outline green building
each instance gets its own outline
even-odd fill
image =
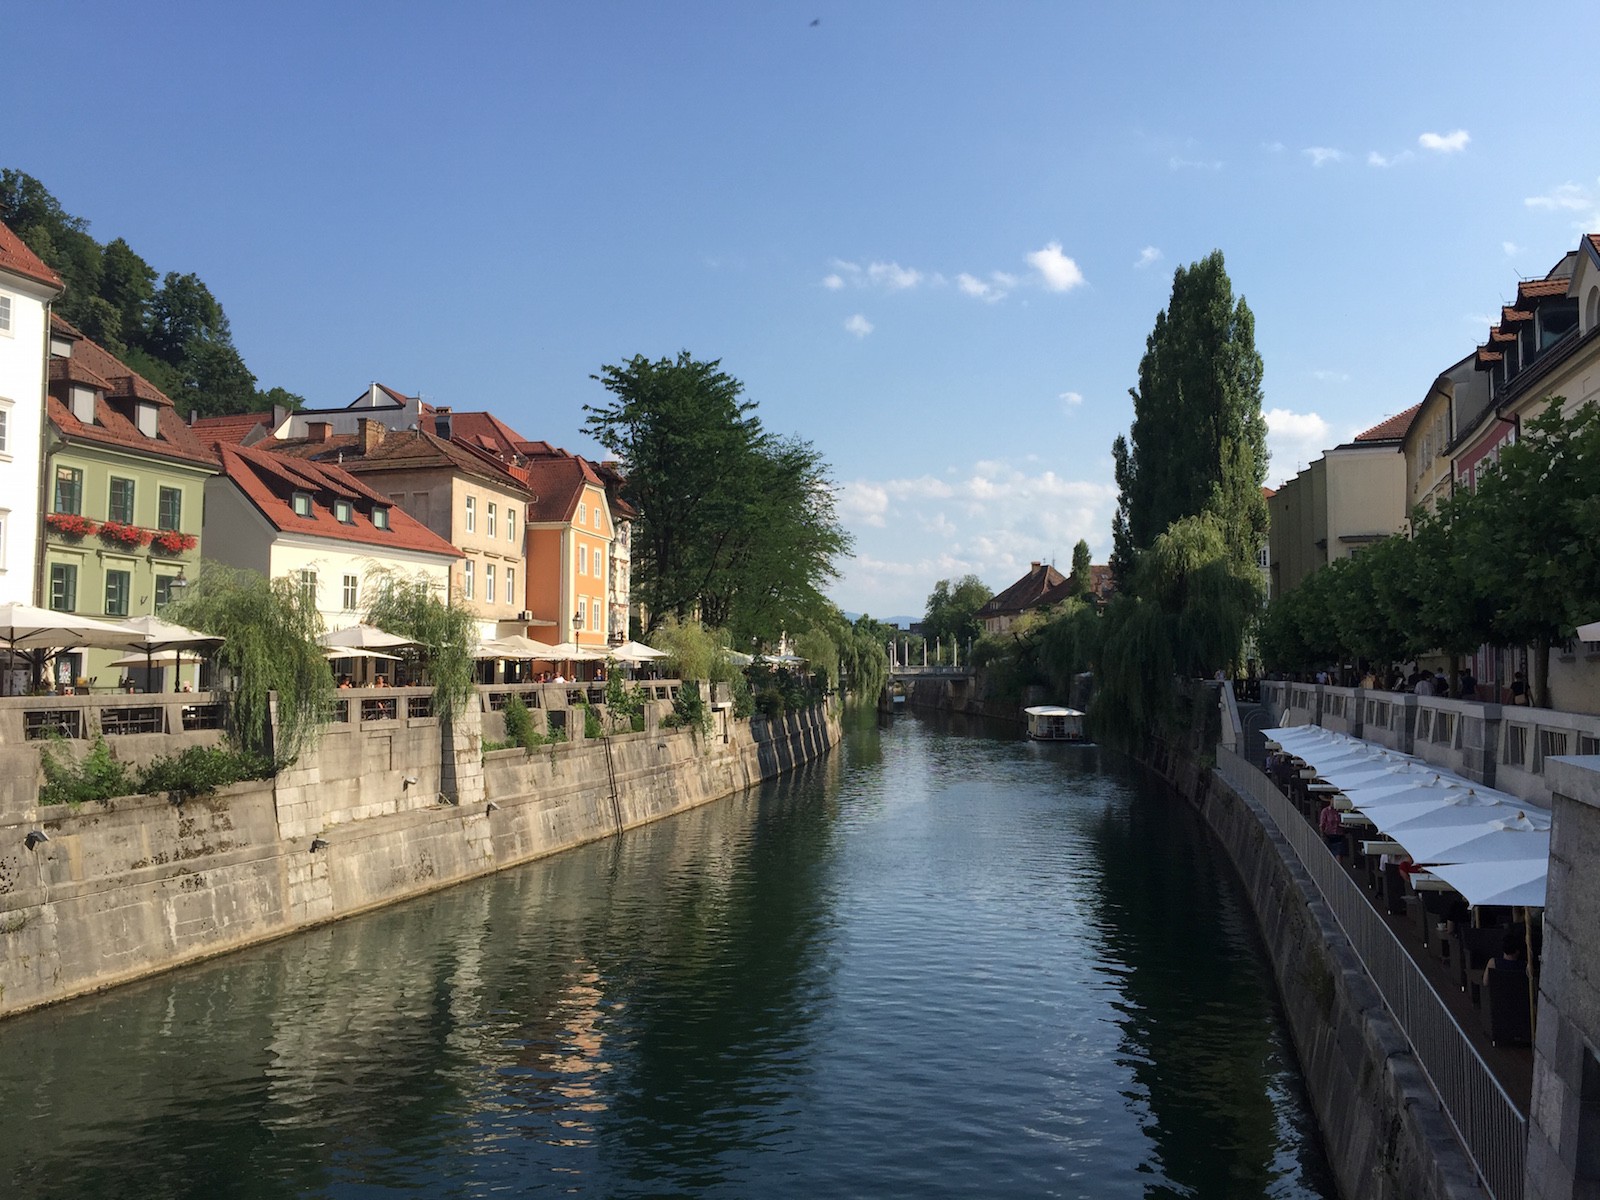
[[[199,565],[205,480],[219,470],[213,455],[177,413],[170,398],[61,318],[52,316],[49,368],[48,430],[44,479],[42,553],[38,602],[43,607],[111,620],[155,613],[178,593]],[[147,680],[144,669],[110,665],[122,652],[90,649],[63,657],[57,664],[58,682],[86,679],[97,689],[111,689],[127,678],[142,688],[169,690],[173,677],[158,667]]]

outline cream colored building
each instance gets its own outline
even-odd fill
[[[1362,548],[1404,529],[1406,520],[1406,460],[1400,451],[1402,440],[1420,406],[1415,406],[1358,435],[1353,441],[1331,449],[1276,490],[1268,500],[1270,593],[1276,597],[1296,587],[1313,571],[1359,552]]]

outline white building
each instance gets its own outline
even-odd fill
[[[62,281],[5,225],[0,223],[0,602],[36,603],[40,529],[40,475],[43,452],[42,432],[45,407],[50,304],[62,292]]]
[[[354,476],[336,466],[280,456],[262,449],[216,443],[223,473],[207,482],[204,533],[207,557],[231,566],[255,570],[271,578],[290,577],[311,593],[328,630],[343,628],[360,623],[377,576],[385,572],[406,580],[426,579],[442,601],[448,599],[451,570],[463,554]]]

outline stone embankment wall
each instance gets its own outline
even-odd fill
[[[1264,811],[1232,788],[1210,765],[1219,732],[1216,685],[1200,684],[1181,698],[1190,727],[1174,740],[1157,740],[1143,759],[1179,795],[1196,806],[1233,865],[1247,895],[1272,965],[1290,1033],[1341,1195],[1356,1200],[1482,1200],[1486,1195],[1466,1154],[1450,1130],[1437,1097],[1354,950],[1293,851]]]
[[[539,858],[717,799],[819,756],[839,739],[838,714],[820,707],[772,721],[732,721],[719,712],[714,735],[657,727],[653,711],[647,731],[594,740],[578,739],[525,753],[520,748],[482,753],[477,713],[452,730],[431,718],[349,724],[331,731],[317,750],[273,781],[240,784],[178,806],[161,797],[129,797],[69,810],[48,807],[0,818],[0,1016],[124,982]],[[455,804],[440,799],[442,767],[454,767]],[[50,838],[26,845],[33,829]]]

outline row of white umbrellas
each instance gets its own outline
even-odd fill
[[[74,614],[17,603],[0,604],[0,646],[12,653],[76,647],[129,650],[134,652],[116,664],[155,666],[156,656],[217,646],[224,640],[149,615],[118,621],[100,621]]]
[[[1383,840],[1369,843],[1369,848],[1405,853],[1473,905],[1544,906],[1551,820],[1549,811],[1399,752],[1311,725],[1267,730],[1268,743],[1305,762],[1315,775],[1342,794],[1335,804],[1383,833]],[[1428,879],[1417,877],[1413,884],[1427,887]]]

